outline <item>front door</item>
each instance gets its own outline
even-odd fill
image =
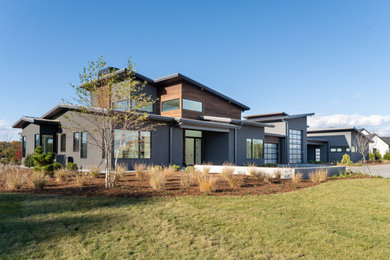
[[[190,165],[201,164],[202,162],[202,133],[201,131],[189,130],[185,130],[185,144],[184,148],[185,160],[185,165],[189,166]]]

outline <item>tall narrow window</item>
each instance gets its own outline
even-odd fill
[[[81,132],[81,149],[80,158],[87,158],[87,132]]]
[[[252,139],[248,138],[246,140],[246,157],[247,159],[251,159],[252,157]]]
[[[34,139],[34,148],[38,148],[36,147],[40,146],[40,135],[39,134],[35,134]]]
[[[26,136],[22,136],[22,157],[26,157]]]
[[[54,149],[53,151],[54,140],[53,135],[42,135],[42,145],[43,153],[45,154],[49,153],[53,153]]]
[[[320,148],[315,148],[315,160],[316,162],[320,162],[321,160],[321,152]]]
[[[60,147],[60,151],[62,152],[66,152],[66,134],[62,134],[61,136],[60,145],[61,143]]]
[[[78,132],[74,132],[73,135],[73,152],[79,152],[80,144],[80,133]]]
[[[302,143],[302,131],[298,130],[289,129],[289,163],[302,163],[303,146]]]

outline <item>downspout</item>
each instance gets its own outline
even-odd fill
[[[281,121],[286,123],[286,139],[285,152],[286,160],[286,164],[289,164],[289,153],[288,155],[289,147],[289,126],[288,121],[284,120],[286,119],[281,119],[283,120]]]
[[[172,162],[172,146],[173,148],[172,143],[172,126],[169,126],[169,163],[171,166]]]

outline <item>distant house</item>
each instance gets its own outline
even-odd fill
[[[354,127],[348,128],[337,128],[315,129],[310,129],[307,131],[308,139],[308,160],[314,161],[329,162],[340,162],[344,154],[348,154],[353,162],[356,162],[362,160],[362,157],[358,150],[356,146],[356,138],[359,134],[365,136],[360,130]]]
[[[370,153],[375,153],[377,150],[382,156],[388,152],[390,152],[390,137],[383,137],[376,134],[372,134],[368,131],[365,129],[361,129],[362,133],[369,137],[371,140],[369,147],[370,151]]]

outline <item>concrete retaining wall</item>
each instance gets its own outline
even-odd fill
[[[298,173],[302,173],[304,178],[308,178],[310,173],[320,169],[324,169],[328,171],[328,176],[338,175],[341,172],[345,172],[345,167],[334,166],[300,167],[294,167],[296,168],[288,167],[260,167],[238,166],[231,166],[209,165],[194,165],[195,169],[201,171],[206,167],[210,169],[210,173],[221,173],[224,167],[229,167],[234,168],[234,174],[241,174],[250,175],[250,169],[254,168],[267,174],[272,177],[274,176],[277,171],[280,171],[282,179],[291,179],[294,174]]]

